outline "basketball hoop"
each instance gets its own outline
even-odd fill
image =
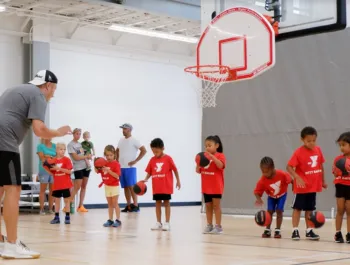
[[[194,66],[187,67],[183,70],[188,73],[194,74],[203,81],[203,85],[199,87],[200,97],[200,103],[203,108],[208,107],[216,107],[216,96],[219,89],[224,82],[228,79],[235,79],[235,73],[229,67],[220,65],[198,65]]]

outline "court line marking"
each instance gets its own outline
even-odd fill
[[[76,263],[81,264],[91,264],[90,262],[82,261],[75,260],[69,259],[60,258],[56,257],[49,257],[43,256],[39,258],[42,259],[55,260],[59,261],[64,262]]]
[[[350,253],[348,252],[332,251],[324,250],[306,249],[282,247],[268,246],[251,245],[245,244],[241,244],[226,242],[215,242],[201,241],[204,243],[214,244],[225,245],[230,245],[247,247],[251,247],[266,248],[280,249],[291,250],[305,251],[314,252],[326,253],[331,254],[329,253],[338,254],[344,254],[348,255]]]
[[[253,235],[242,235],[228,234],[224,234],[223,232],[222,236],[233,237],[241,237],[254,238],[261,238],[261,236]],[[333,240],[322,240],[324,239],[315,241],[316,242],[335,243],[334,242]],[[291,238],[283,237],[276,240],[286,240],[290,241],[292,240]],[[300,239],[300,241],[304,240],[305,241],[313,242],[313,241],[306,239]],[[272,238],[266,238],[266,240],[275,240]]]
[[[294,263],[292,264],[296,265],[309,264],[307,263],[294,264],[297,261],[293,261],[295,260],[309,258],[317,258],[325,256],[329,256],[329,253],[325,253],[323,254],[314,255],[310,256],[306,255],[293,257],[287,257],[275,259],[268,259],[253,261],[249,262],[239,261],[229,264],[232,265],[245,265],[258,264],[262,264],[276,262],[285,262],[285,261],[289,262],[289,261]]]
[[[302,265],[313,264],[324,263],[336,261],[345,260],[349,260],[350,258],[350,257],[346,258],[342,258],[327,260],[316,261],[306,262],[294,264],[295,265]]]

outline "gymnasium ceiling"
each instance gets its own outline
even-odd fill
[[[184,18],[164,15],[164,13],[158,13],[146,11],[132,7],[117,4],[106,1],[70,0],[0,0],[0,5],[6,8],[5,12],[0,12],[0,19],[14,16],[21,17],[23,20],[21,27],[22,31],[29,27],[26,25],[34,18],[47,18],[51,20],[74,23],[76,25],[75,30],[79,29],[79,27],[92,27],[104,29],[108,29],[112,25],[119,25],[145,29],[153,31],[175,34],[182,36],[199,37],[201,32],[200,25],[200,20],[191,20]]]

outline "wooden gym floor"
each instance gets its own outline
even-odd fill
[[[320,242],[312,242],[304,239],[304,227],[300,230],[302,238],[298,243],[291,240],[291,223],[289,219],[284,221],[282,232],[283,239],[265,239],[261,238],[262,229],[255,225],[253,218],[248,218],[228,216],[223,217],[224,235],[205,235],[201,233],[205,223],[205,215],[200,213],[200,207],[172,207],[172,228],[171,232],[157,231],[151,231],[150,228],[155,222],[154,208],[142,208],[140,213],[122,214],[123,228],[105,228],[101,225],[106,221],[107,209],[92,210],[84,214],[73,214],[71,220],[71,225],[49,225],[52,216],[28,215],[20,215],[19,230],[20,239],[26,243],[29,247],[42,253],[41,260],[0,260],[0,264],[23,265],[39,264],[44,265],[77,265],[81,264],[102,265],[113,265],[117,264],[136,265],[142,264],[147,265],[202,265],[267,264],[271,262],[275,264],[292,264],[296,265],[309,264],[350,264],[350,244],[337,244],[333,242],[334,226],[334,220],[328,220],[324,227],[317,231],[321,237]]]

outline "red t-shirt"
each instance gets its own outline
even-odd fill
[[[340,174],[336,174],[335,178],[333,182],[335,184],[340,184],[350,186],[350,173],[344,174],[338,169],[338,171],[335,167],[336,162],[340,159],[345,158],[347,158],[343,155],[338,155],[334,160],[332,171],[334,175],[336,172]]]
[[[303,146],[302,146],[297,149],[289,160],[288,165],[295,168],[295,172],[304,180],[305,184],[305,188],[301,188],[296,186],[296,180],[294,180],[294,185],[293,189],[295,194],[302,193],[306,193],[321,192],[322,190],[323,165],[325,161],[323,154],[320,147],[316,146],[314,149],[310,150]]]
[[[53,191],[58,190],[70,189],[73,185],[70,174],[67,174],[61,171],[56,170],[52,170],[53,175],[54,179],[53,186]],[[71,160],[67,157],[65,156],[61,158],[56,158],[56,166],[65,169],[72,170],[73,166]]]
[[[98,173],[101,174],[102,180],[105,185],[110,186],[119,186],[119,179],[116,178],[102,170],[98,170]],[[106,167],[110,168],[111,171],[115,173],[119,176],[121,175],[121,168],[119,163],[115,160],[112,161],[108,162],[107,161]]]
[[[217,152],[214,156],[224,164],[222,165],[224,165],[222,169],[218,168],[215,163],[211,160],[210,161],[209,165],[203,168],[202,166],[200,169],[202,184],[202,193],[209,194],[223,194],[224,188],[224,171],[226,164],[226,159],[224,154],[222,153]]]
[[[176,172],[177,170],[176,166],[172,158],[168,155],[164,155],[161,157],[152,157],[149,162],[147,166],[145,171],[152,177],[152,184],[153,194],[173,194],[173,172]]]
[[[281,170],[276,170],[276,174],[271,178],[268,178],[262,175],[260,179],[257,183],[254,192],[254,194],[259,194],[257,195],[262,196],[264,192],[270,197],[274,198],[278,198],[282,196],[286,193],[288,189],[288,185],[293,181],[288,173]]]

